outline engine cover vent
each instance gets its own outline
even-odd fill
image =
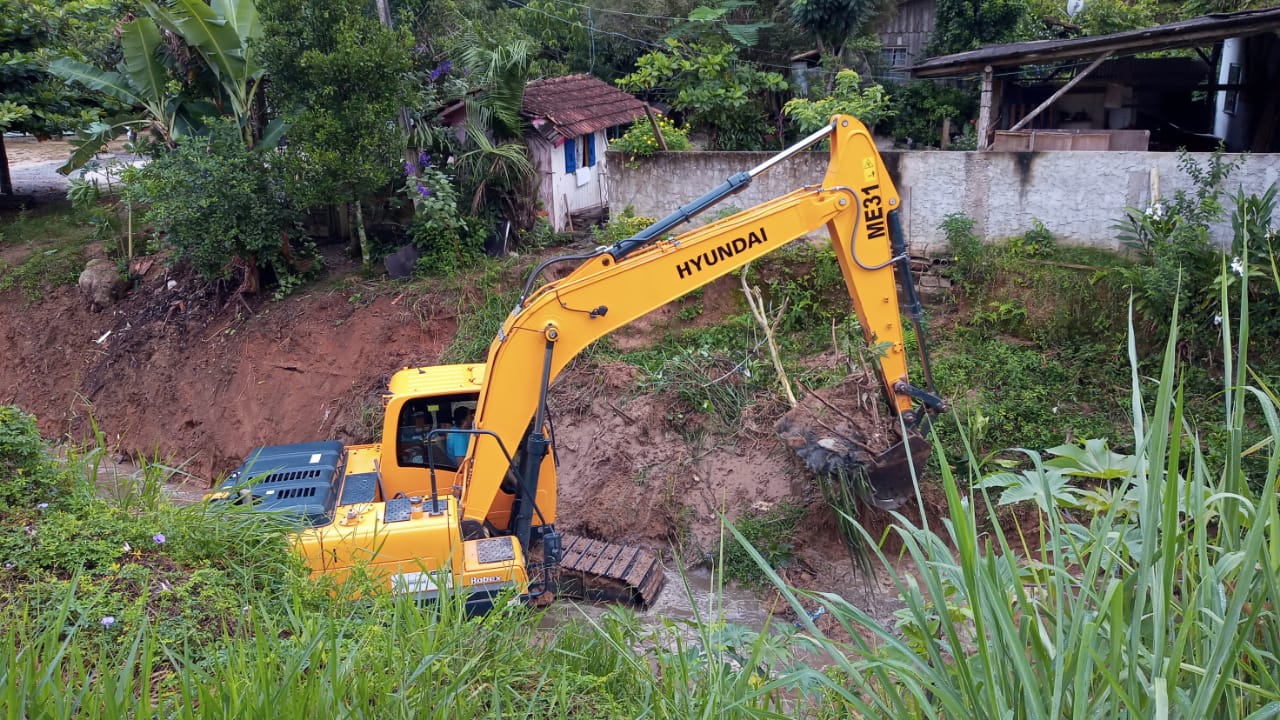
[[[335,441],[329,441],[262,447],[254,450],[240,467],[231,473],[219,489],[228,494],[228,501],[243,502],[250,498],[256,510],[298,514],[313,526],[328,524],[332,520],[343,457],[343,445]]]

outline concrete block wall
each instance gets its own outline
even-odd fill
[[[963,213],[974,219],[979,236],[998,241],[1029,231],[1037,218],[1062,242],[1112,249],[1120,248],[1113,226],[1124,216],[1125,207],[1147,208],[1151,203],[1152,169],[1157,169],[1160,197],[1169,198],[1179,189],[1190,191],[1195,185],[1178,167],[1178,153],[1094,151],[991,152],[887,151],[881,153],[903,199],[904,228],[914,253],[942,253],[947,247],[939,226],[947,214]],[[772,156],[768,153],[740,152],[671,152],[640,160],[636,167],[628,167],[623,156],[610,159],[609,205],[614,214],[631,205],[637,214],[660,217],[703,194],[734,173],[752,168]],[[821,181],[829,158],[826,152],[805,152],[759,177],[745,190],[720,205],[747,208],[807,184]],[[1247,192],[1262,194],[1272,183],[1280,183],[1280,154],[1246,155],[1224,185],[1230,194],[1242,185]],[[1229,242],[1230,228],[1225,222],[1212,230],[1219,242]],[[1203,165],[1211,155],[1196,152],[1191,156]],[[714,209],[699,219],[706,222],[714,218]]]

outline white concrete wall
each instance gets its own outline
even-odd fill
[[[1168,198],[1178,189],[1191,190],[1194,184],[1178,167],[1177,153],[1064,151],[1060,152],[993,152],[889,151],[882,154],[902,196],[904,209],[903,226],[914,253],[942,252],[946,243],[939,226],[946,214],[963,213],[974,219],[976,232],[994,241],[1022,234],[1038,219],[1062,242],[1118,249],[1114,224],[1123,217],[1125,206],[1145,208],[1151,203],[1151,168],[1158,168],[1160,195]],[[731,174],[753,167],[768,157],[769,153],[672,152],[644,160],[633,170],[615,158],[609,193],[610,210],[617,213],[630,204],[639,215],[661,217],[724,181]],[[746,208],[806,184],[819,183],[829,158],[826,152],[805,153],[757,178],[748,189],[721,204]],[[1280,154],[1247,155],[1225,183],[1229,193],[1243,185],[1246,191],[1260,194],[1273,183],[1280,183]],[[1230,238],[1228,226],[1214,228],[1215,237],[1224,240]],[[1210,155],[1198,152],[1192,156],[1203,165]],[[710,220],[714,210],[702,217]]]
[[[566,229],[569,214],[579,210],[607,205],[607,139],[604,131],[599,131],[595,133],[596,164],[589,168],[589,178],[583,185],[579,185],[577,174],[566,174],[565,151],[563,145],[555,147],[540,138],[531,138],[529,142],[539,180],[540,195],[548,212],[548,218],[558,232]],[[580,144],[584,141],[580,137],[574,139]]]

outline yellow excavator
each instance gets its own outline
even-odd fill
[[[383,582],[389,591],[428,600],[447,590],[463,593],[470,610],[483,611],[506,592],[536,603],[561,594],[647,605],[656,597],[665,577],[654,553],[643,549],[556,531],[558,478],[547,401],[548,388],[568,363],[589,344],[649,312],[778,249],[804,235],[826,226],[866,340],[889,347],[878,363],[886,399],[908,430],[900,442],[878,456],[860,459],[874,489],[900,493],[907,462],[922,463],[928,450],[918,431],[944,404],[932,388],[908,257],[898,218],[900,199],[866,128],[853,117],[835,116],[829,125],[749,171],[740,173],[631,238],[586,253],[548,260],[532,271],[520,299],[491,344],[486,363],[407,368],[390,378],[380,443],[360,445],[320,442],[258,448],[212,497],[300,515],[305,520],[294,541],[314,573],[345,577],[358,567]],[[750,184],[755,176],[825,139],[830,143],[830,162],[823,181],[675,236],[670,231]],[[916,326],[927,384],[922,388],[909,383],[902,325],[903,312]],[[569,263],[577,265],[560,279],[538,282],[549,267]],[[830,471],[830,456],[809,464]]]

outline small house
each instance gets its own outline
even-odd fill
[[[599,218],[607,211],[607,181],[606,152],[609,136],[619,128],[645,116],[645,105],[633,96],[589,74],[579,74],[533,81],[526,84],[521,113],[529,120],[533,130],[526,139],[539,182],[538,195],[549,220],[557,232],[572,229],[576,219]]]

